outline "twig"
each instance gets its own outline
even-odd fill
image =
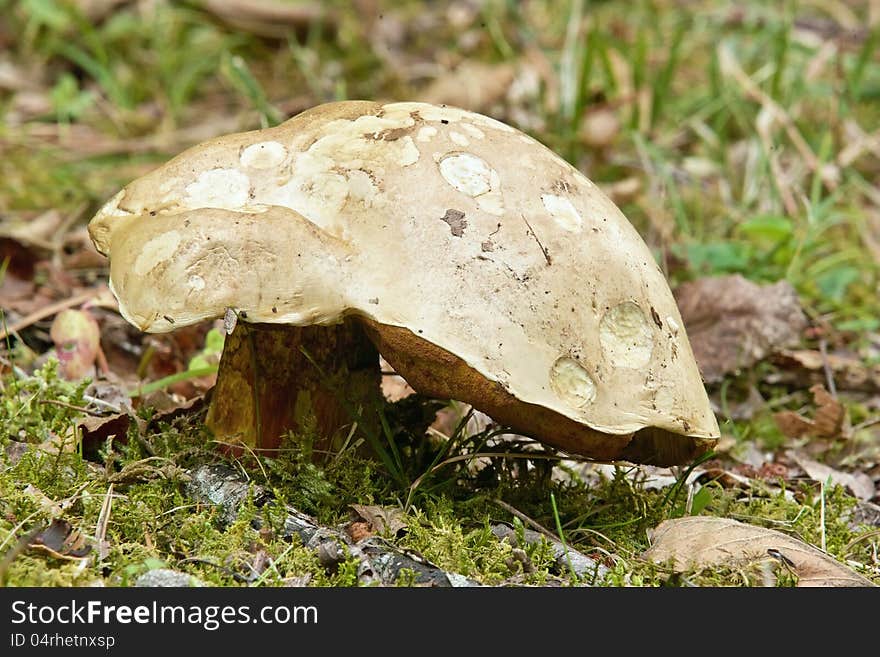
[[[838,153],[837,160],[838,165],[843,168],[850,166],[863,155],[868,152],[880,157],[880,130],[868,134],[857,124],[854,121],[849,124],[855,134],[851,142]]]
[[[83,395],[83,399],[89,403],[97,406],[102,407],[115,413],[121,413],[122,409],[118,406],[112,403],[96,397],[88,395]]]
[[[864,421],[852,427],[851,432],[855,432],[875,425],[880,423],[880,416],[875,416]]]
[[[820,480],[820,526],[821,548],[823,552],[826,552],[826,534],[825,511],[825,482]]]
[[[559,541],[558,536],[528,516],[509,504],[500,499],[496,498],[491,500],[496,504],[524,522],[537,531],[543,534],[555,542]]]
[[[78,406],[58,400],[50,399],[43,400],[39,400],[38,403],[43,404],[48,404],[62,407],[88,414],[94,416],[101,416],[100,414],[87,408]]]
[[[99,564],[104,560],[109,553],[106,537],[106,533],[111,513],[114,483],[110,483],[104,498],[97,522],[96,527],[96,542]]]
[[[848,543],[843,549],[841,553],[844,557],[848,556],[850,551],[853,546],[862,541],[869,538],[880,537],[880,529],[869,531],[855,538]]]
[[[100,292],[97,290],[90,290],[90,291],[47,305],[27,315],[18,321],[0,331],[0,340],[4,339],[8,336],[16,333],[41,320],[56,314],[63,310],[82,304],[99,296]]]
[[[550,256],[547,250],[543,245],[532,227],[524,215],[525,214],[521,214],[521,217],[527,226],[529,231],[536,241],[544,256],[548,265],[548,266],[552,265],[552,261]]]
[[[821,356],[823,368],[829,393],[836,399],[837,395],[836,385],[834,380],[832,371],[828,361],[827,346],[825,338],[821,338],[819,342],[819,349]]]

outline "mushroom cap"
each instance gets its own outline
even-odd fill
[[[538,438],[600,458],[621,456],[650,461],[641,452],[628,454],[626,446],[638,432],[650,444],[690,437],[674,459],[709,445],[719,432],[673,296],[649,249],[618,208],[583,174],[533,138],[489,117],[455,108],[412,102],[383,104],[351,101],[320,105],[273,128],[225,136],[197,145],[124,188],[95,215],[88,228],[97,248],[111,259],[111,285],[125,317],[144,331],[159,332],[223,314],[227,306],[244,312],[247,321],[301,325],[337,323],[349,313],[362,317],[382,353],[409,380],[408,371],[427,388],[481,406],[481,387],[497,400],[483,405]],[[579,450],[565,436],[582,431],[588,448]],[[464,397],[457,394],[459,375],[469,379]],[[459,374],[431,370],[444,364]]]

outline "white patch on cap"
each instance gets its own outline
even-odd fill
[[[114,197],[104,204],[97,214],[105,216],[128,216],[133,213],[119,208],[118,205],[121,200],[125,196],[126,190],[124,189],[118,192]]]
[[[402,144],[399,146],[398,163],[402,166],[409,166],[418,162],[421,153],[410,136],[406,136],[398,141]]]
[[[666,322],[672,331],[673,335],[678,335],[680,328],[678,324],[672,316],[666,316]]]
[[[427,104],[420,104],[418,111],[420,116],[427,121],[437,121],[458,122],[462,117],[464,113],[462,110],[455,108],[435,106]]]
[[[644,367],[651,359],[654,346],[654,332],[639,305],[631,301],[621,303],[607,311],[601,320],[599,333],[601,347],[608,363],[611,367],[636,368]]]
[[[449,134],[450,139],[455,143],[460,146],[465,147],[469,146],[470,142],[468,138],[464,135],[460,133],[452,130]]]
[[[177,230],[172,230],[161,234],[148,241],[142,248],[140,253],[135,261],[133,270],[136,276],[145,276],[155,268],[158,264],[169,259],[177,250],[181,242],[181,235]]]
[[[569,356],[563,356],[556,360],[550,370],[549,377],[551,387],[558,396],[571,407],[580,409],[590,404],[595,400],[597,393],[597,387],[591,376],[579,362]]]
[[[491,183],[494,172],[484,160],[470,153],[458,153],[444,157],[440,162],[439,167],[441,174],[448,184],[457,190],[472,197],[476,197],[491,191],[492,187]]]
[[[481,195],[477,199],[477,205],[480,210],[501,217],[504,213],[504,205],[501,190],[500,177],[496,170],[491,170],[490,179],[491,192]]]
[[[475,126],[469,123],[462,122],[459,127],[476,139],[485,139],[485,133],[481,130]]]
[[[205,287],[205,280],[200,276],[195,274],[190,276],[187,282],[189,287],[196,291],[202,291]]]
[[[417,141],[422,142],[426,142],[430,141],[433,137],[437,135],[438,129],[432,126],[424,126],[419,129],[416,137]]]
[[[354,170],[349,173],[349,194],[352,199],[362,202],[365,207],[371,207],[379,191],[371,178],[366,172],[359,170]]]
[[[293,208],[310,220],[314,221],[313,217],[326,217],[330,220],[328,225],[333,225],[336,216],[343,207],[349,192],[349,186],[347,178],[337,173],[320,172],[302,181],[301,189],[306,193],[300,195],[294,202]]]
[[[201,173],[195,182],[189,184],[186,188],[187,197],[183,200],[187,208],[217,208],[234,210],[239,209],[247,203],[250,189],[250,180],[247,175],[236,169],[213,169]]]
[[[477,205],[480,210],[487,213],[498,216],[502,216],[504,213],[504,206],[500,192],[494,192],[478,197],[477,201]]]
[[[578,232],[581,230],[583,221],[580,214],[568,198],[550,194],[543,194],[541,198],[546,210],[563,229],[570,232]]]
[[[268,169],[276,167],[282,163],[287,157],[287,150],[285,146],[275,141],[266,141],[253,144],[243,149],[240,156],[240,163],[245,167],[257,169]]]
[[[265,205],[278,205],[294,209],[310,221],[336,236],[342,236],[346,230],[346,221],[338,215],[349,199],[363,203],[366,207],[373,207],[385,201],[381,183],[388,169],[410,166],[419,161],[421,154],[412,137],[407,134],[399,136],[401,132],[414,127],[415,123],[408,107],[395,105],[384,116],[364,115],[354,120],[339,119],[325,124],[321,130],[322,136],[310,144],[306,151],[291,153],[290,177],[259,190],[255,202]]]

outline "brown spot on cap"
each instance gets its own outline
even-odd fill
[[[386,141],[395,141],[405,136],[411,132],[412,128],[410,127],[402,127],[398,128],[389,128],[367,136],[372,139]]]
[[[449,225],[451,230],[451,234],[456,237],[462,237],[467,226],[467,222],[465,218],[465,213],[461,211],[453,209],[447,209],[445,215],[440,219]]]

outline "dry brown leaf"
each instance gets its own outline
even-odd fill
[[[64,229],[65,217],[56,209],[51,209],[34,216],[24,214],[14,215],[0,223],[0,236],[12,239],[27,247],[34,247],[48,251],[54,251],[59,234]]]
[[[13,239],[0,237],[0,264],[5,264],[4,274],[0,280],[0,307],[7,311],[11,310],[22,314],[28,312],[36,287],[33,281],[36,265],[40,257],[35,249],[28,247]],[[5,321],[10,322],[8,314]]]
[[[485,113],[504,97],[514,78],[515,72],[514,66],[508,64],[490,65],[474,61],[464,61],[453,71],[443,74],[432,82],[421,94],[420,100],[428,103],[452,105],[472,111]]]
[[[263,37],[285,39],[292,30],[302,33],[314,24],[319,24],[326,30],[336,30],[338,19],[329,11],[324,9],[320,3],[299,4],[274,0],[200,0],[197,4],[223,21],[240,30]]]
[[[803,417],[794,411],[785,410],[775,413],[773,416],[774,421],[781,433],[789,438],[800,438],[809,434],[813,426],[811,421]]]
[[[847,438],[850,432],[847,417],[846,409],[838,400],[828,393],[821,384],[815,384],[810,388],[816,408],[812,421],[793,411],[781,411],[774,414],[774,420],[781,432],[789,438],[800,438],[804,436],[814,436],[820,438]]]
[[[399,531],[406,527],[406,522],[401,519],[405,516],[400,509],[395,507],[384,507],[372,505],[351,504],[351,508],[358,517],[354,522],[358,523],[359,521],[367,523],[369,532],[381,535],[387,533],[394,535]]]
[[[868,216],[868,226],[863,226],[861,233],[864,242],[873,255],[877,262],[880,262],[880,213],[872,212]]]
[[[877,493],[873,480],[870,476],[861,472],[850,473],[837,470],[797,452],[790,450],[785,453],[802,468],[811,479],[817,482],[824,482],[830,480],[834,483],[849,489],[856,497],[863,501],[867,501],[873,498]]]
[[[875,586],[872,582],[851,570],[815,547],[778,531],[750,525],[732,519],[704,517],[689,517],[664,521],[651,532],[652,546],[642,556],[656,563],[671,563],[675,571],[683,571],[693,567],[701,568],[725,565],[733,566],[771,558],[783,558],[797,575],[799,587],[864,587]]]
[[[76,422],[81,436],[83,454],[88,455],[97,454],[99,449],[103,448],[109,438],[113,437],[118,442],[126,442],[131,417],[123,412],[105,417],[87,416],[81,418]]]
[[[69,523],[64,520],[55,519],[49,525],[30,540],[28,547],[34,549],[45,552],[55,558],[65,560],[78,560],[84,558],[91,550],[91,546],[87,544],[84,536]]]
[[[829,353],[825,355],[816,350],[783,350],[773,359],[782,371],[768,378],[768,382],[773,383],[785,382],[798,383],[805,381],[816,383],[826,381],[825,367],[829,369],[838,390],[858,391],[872,393],[880,392],[880,364],[869,365],[857,355],[852,353]]]
[[[32,484],[28,484],[24,489],[24,493],[32,497],[38,504],[43,511],[48,513],[53,519],[61,516],[64,512],[64,508],[57,502],[48,497],[42,490]]]
[[[765,286],[758,285],[738,275],[701,279],[683,284],[675,290],[675,297],[680,309],[694,353],[706,382],[718,382],[724,375],[752,365],[778,350],[796,345],[808,323],[792,286],[784,281]]]

